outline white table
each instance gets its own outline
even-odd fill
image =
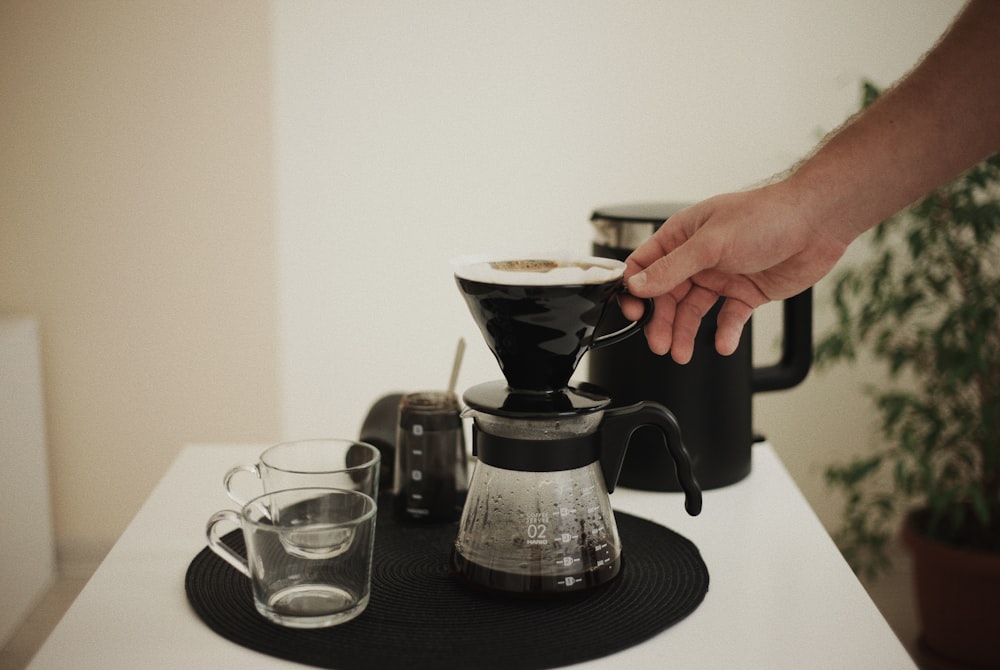
[[[611,496],[615,508],[658,521],[691,539],[700,549],[710,572],[710,589],[703,603],[689,617],[650,640],[616,655],[575,666],[579,668],[792,669],[840,668],[885,670],[916,667],[845,562],[769,444],[755,446],[752,475],[735,485],[705,493],[703,514],[693,518],[685,515],[680,494],[618,490]],[[32,662],[33,670],[97,668],[287,668],[301,666],[245,649],[215,634],[194,614],[185,597],[184,576],[191,559],[204,547],[204,522],[218,509],[234,507],[223,491],[221,476],[232,464],[253,462],[264,445],[187,445]]]

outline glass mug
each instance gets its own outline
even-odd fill
[[[360,491],[377,500],[381,456],[379,450],[370,444],[349,439],[327,438],[284,442],[268,448],[260,456],[257,464],[233,466],[225,475],[223,482],[229,497],[242,506],[250,499],[260,494],[284,489],[308,487],[329,487]],[[234,489],[234,480],[242,473],[249,474],[260,481],[262,489],[248,496],[242,495]]]
[[[251,499],[240,511],[222,510],[210,517],[206,527],[207,542],[212,551],[251,580],[254,604],[258,612],[270,621],[293,628],[319,628],[343,623],[360,615],[369,603],[372,559],[377,507],[372,497],[358,491],[324,488],[300,488],[273,492]],[[240,555],[222,541],[222,524],[239,526],[246,546],[246,558]]]

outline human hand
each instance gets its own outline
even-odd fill
[[[720,298],[726,298],[718,316],[715,346],[720,355],[730,355],[736,350],[744,327],[755,308],[771,300],[781,300],[800,293],[827,274],[853,239],[811,217],[810,208],[781,182],[750,191],[716,196],[674,214],[657,232],[626,259],[625,283],[632,297],[622,296],[623,315],[633,320],[641,317],[643,306],[637,298],[654,297],[655,312],[645,331],[650,350],[661,355],[668,353],[680,365],[691,361],[695,336],[705,315]]]

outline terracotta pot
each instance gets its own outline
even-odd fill
[[[913,555],[914,584],[921,632],[920,648],[930,662],[946,668],[1000,668],[1000,554],[975,552],[959,549],[927,537],[913,523],[914,516],[919,516],[919,511],[908,516],[903,528],[903,540]]]

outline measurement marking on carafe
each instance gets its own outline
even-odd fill
[[[569,567],[576,563],[582,562],[579,557],[565,556],[556,561],[555,564],[565,567]]]
[[[543,545],[548,544],[547,533],[547,528],[545,524],[541,523],[529,523],[526,528],[526,533],[528,537],[525,544],[532,545]]]

